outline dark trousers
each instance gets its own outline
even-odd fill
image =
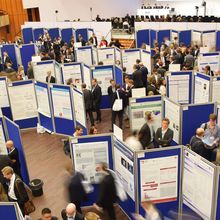
[[[94,120],[93,115],[91,110],[86,110],[86,117],[88,115],[90,120],[91,126],[94,126]]]
[[[95,110],[96,114],[96,119],[97,121],[101,121],[101,113],[100,108],[98,108]]]
[[[115,211],[114,210],[114,206],[112,206],[114,205],[110,206],[106,208],[105,209],[108,215],[109,219],[110,220],[116,220]]]
[[[23,216],[25,216],[24,208],[24,204],[22,202],[22,204],[18,202],[18,201],[13,199],[9,197],[8,196],[9,202],[17,202],[17,203],[19,206]]]
[[[113,123],[114,125],[116,121],[116,117],[118,117],[119,122],[119,126],[122,130],[123,120],[123,110],[119,111],[112,111],[112,131],[113,129]]]

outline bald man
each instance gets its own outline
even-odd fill
[[[205,143],[203,141],[204,133],[204,129],[202,128],[197,128],[196,133],[197,134],[193,136],[190,141],[190,145],[193,151],[200,155],[201,156],[208,160],[210,160],[211,152],[210,150],[205,147]]]
[[[19,158],[19,154],[17,149],[16,149],[12,140],[9,140],[6,142],[6,146],[8,150],[8,155],[11,160],[13,164],[12,163],[12,167],[14,171],[18,176],[22,178],[21,173],[20,163]]]
[[[69,203],[66,207],[66,209],[64,210],[62,210],[61,215],[63,220],[83,220],[84,218],[81,214],[77,212],[76,207],[74,203]]]

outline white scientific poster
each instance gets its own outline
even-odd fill
[[[70,78],[74,79],[73,80],[74,85],[77,78],[80,82],[81,85],[82,81],[82,77],[81,68],[81,64],[79,63],[80,64],[75,64],[69,65],[71,64],[66,65],[62,65],[62,70],[64,83],[65,85]]]
[[[75,89],[71,90],[73,91],[73,97],[74,109],[75,117],[76,121],[80,123],[82,126],[86,127],[86,116],[84,102],[83,94],[79,91],[78,91]]]
[[[93,63],[93,65],[98,65],[98,53],[96,48],[94,46],[92,49]]]
[[[212,102],[216,102],[220,103],[220,78],[216,79],[218,78],[213,78],[212,87]]]
[[[50,107],[48,93],[48,89],[40,86],[39,85],[35,85],[36,94],[38,106],[38,112],[48,117],[51,117]]]
[[[217,123],[219,127],[220,125],[220,105],[218,105],[217,108]]]
[[[102,61],[104,65],[113,65],[115,62],[115,49],[113,48],[100,48],[98,49],[97,50],[98,54],[98,58],[99,62]]]
[[[150,52],[148,52],[145,50],[141,50],[141,60],[143,63],[147,68],[149,73],[151,73],[151,56]]]
[[[59,84],[63,84],[62,80],[61,67],[59,63],[55,62],[55,69],[56,83]]]
[[[10,106],[9,101],[8,95],[7,91],[6,82],[5,80],[0,80],[0,108],[4,107],[8,107]]]
[[[190,76],[188,75],[170,75],[166,77],[169,83],[168,91],[169,89],[169,95],[168,97],[172,100],[181,104],[189,104],[190,102],[189,98],[190,86]]]
[[[206,67],[205,66],[209,65],[212,71],[218,71],[220,68],[220,56],[219,54],[213,55],[208,55],[208,53],[205,54],[200,54],[200,55],[198,59],[198,64],[199,72],[204,72],[204,70],[202,70]]]
[[[8,89],[11,106],[12,113],[13,117],[13,120],[19,120],[37,117],[38,113],[37,112],[37,103],[36,98],[34,84],[32,83],[28,83],[30,84],[24,84],[16,86],[12,86],[11,84],[8,84]]]
[[[43,64],[43,61],[40,65],[36,63],[33,63],[33,67],[34,77],[36,81],[46,82],[47,72],[50,71],[51,71],[51,75],[55,77],[55,70],[53,61],[52,63]]]
[[[201,46],[202,42],[202,33],[197,31],[192,31],[192,41],[193,45],[196,45]]]
[[[22,65],[21,56],[20,51],[20,47],[17,45],[15,45],[15,50],[16,60],[18,65]]]
[[[189,207],[202,217],[205,220],[211,220],[213,219],[211,215],[212,211],[212,206],[214,209],[214,205],[212,203],[214,188],[214,168],[203,161],[201,157],[186,150],[185,149],[184,156],[183,179],[183,203]]]
[[[102,142],[81,143],[72,143],[73,152],[74,160],[74,164],[75,170],[79,171],[83,174],[84,174],[86,180],[90,181],[92,183],[98,183],[100,178],[95,169],[96,169],[96,164],[100,163],[101,162],[105,162],[109,165],[108,145],[108,141],[104,141]]]
[[[136,102],[136,99],[131,99],[130,102],[130,119],[131,127],[133,131],[138,130],[140,130],[146,121],[145,118],[145,112],[147,111],[152,112],[154,120],[154,122],[153,126],[155,131],[160,127],[161,127],[162,115],[162,100],[157,101],[143,102],[139,102],[141,103]]]
[[[1,121],[0,122],[0,155],[7,155],[8,154],[6,144],[6,142],[3,130],[3,125]]]
[[[115,48],[116,56],[116,61],[119,60],[121,64],[121,50],[119,48]]]
[[[113,79],[113,70],[110,66],[110,68],[103,68],[95,69],[91,70],[93,71],[93,78],[96,78],[100,87],[101,87],[102,91],[102,95],[106,95],[108,94],[107,90],[110,85],[110,80]]]
[[[134,177],[134,155],[132,151],[131,151],[118,141],[115,141],[114,150],[114,154],[115,170],[124,188],[124,189],[131,198],[135,201],[135,196]]]
[[[91,74],[89,66],[88,66],[84,64],[83,67],[83,78],[84,82],[87,86],[87,89],[90,90],[91,90]]]
[[[165,202],[176,201],[178,196],[178,155],[173,156],[163,157],[160,158],[146,159],[140,161],[140,174],[141,196],[141,202],[148,201],[155,203],[161,203]]]
[[[202,43],[203,47],[208,47],[210,52],[212,52],[216,51],[216,33],[214,30],[213,32],[209,32],[205,33],[202,34]]]
[[[164,99],[165,109],[165,117],[169,119],[170,121],[170,126],[169,124],[170,129],[172,129],[174,133],[173,141],[175,141],[178,145],[180,141],[180,107],[179,105],[174,103],[167,99]]]
[[[206,79],[204,79],[198,76],[195,76],[195,87],[194,98],[194,102],[195,104],[200,103],[205,103],[209,102],[210,94],[210,81]]]
[[[173,43],[175,38],[177,38],[177,45],[179,42],[179,36],[178,32],[172,31],[171,32],[171,42]]]
[[[125,66],[128,74],[132,74],[133,72],[133,65],[137,63],[136,62],[137,59],[141,59],[140,55],[140,51],[138,50],[122,50],[122,63],[124,68]]]
[[[82,62],[89,66],[93,65],[92,60],[92,55],[93,57],[92,51],[92,47],[79,47],[81,48],[77,48],[76,51],[77,62]]]
[[[70,93],[68,89],[62,88],[56,88],[52,87],[51,90],[52,98],[54,113],[54,117],[63,118],[71,120],[73,120],[72,104],[71,102]]]

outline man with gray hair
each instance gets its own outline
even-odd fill
[[[65,220],[82,220],[85,218],[82,215],[77,212],[76,207],[74,203],[69,203],[66,207],[66,209],[63,209],[61,213],[62,219]]]

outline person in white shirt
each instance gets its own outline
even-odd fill
[[[125,141],[125,142],[128,146],[130,148],[133,150],[138,151],[138,150],[142,150],[143,148],[141,143],[138,138],[138,133],[137,131],[133,131],[131,136],[128,137]]]

